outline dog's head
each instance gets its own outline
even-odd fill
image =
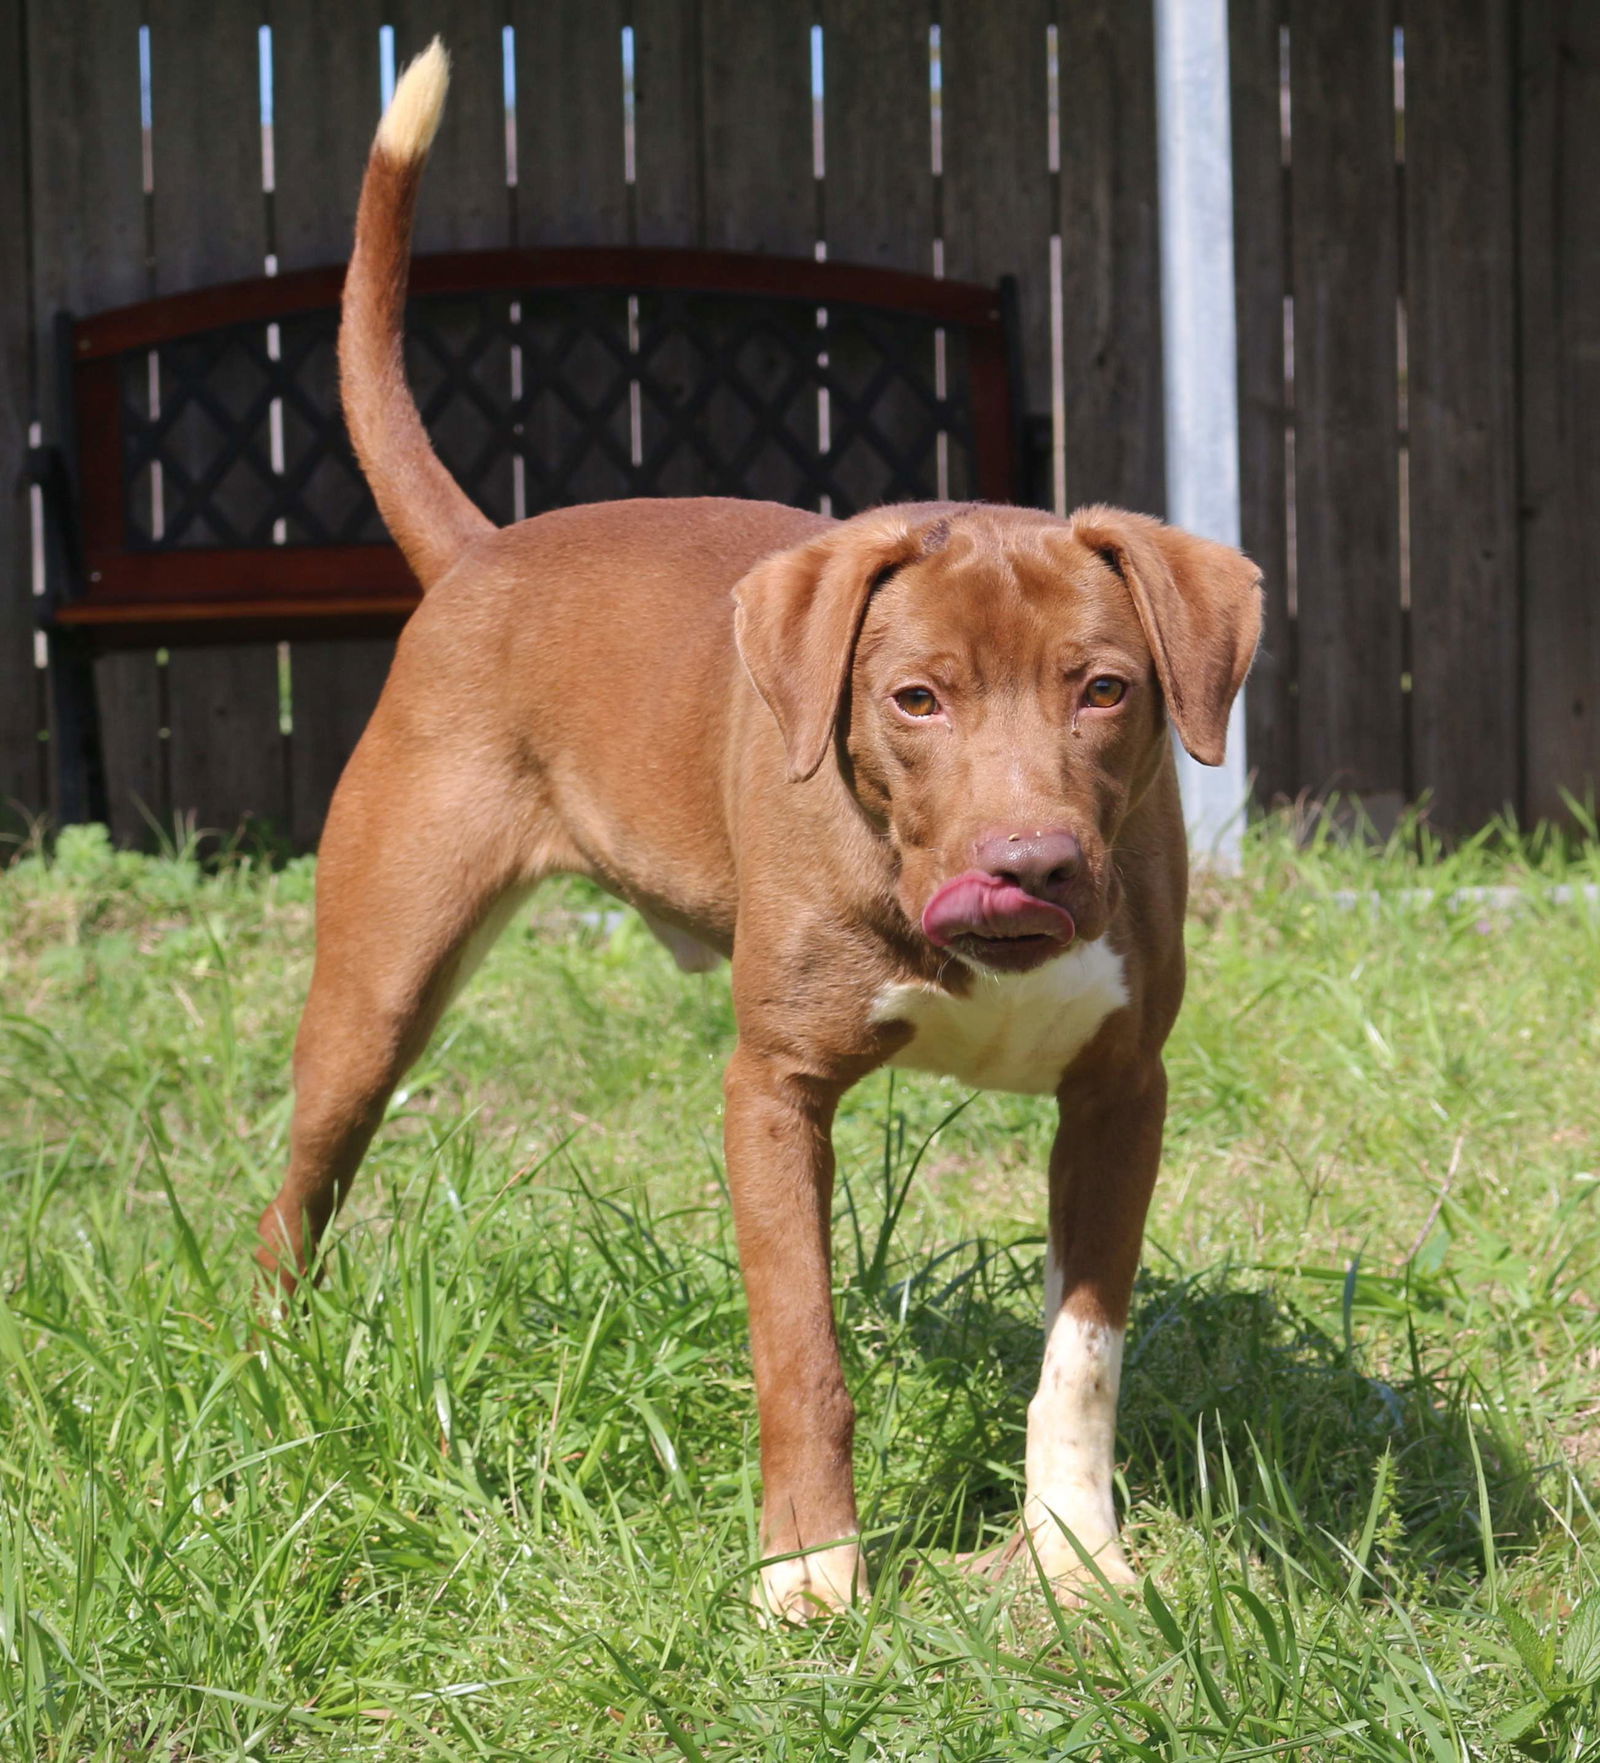
[[[1068,521],[1016,508],[912,506],[865,514],[754,568],[736,588],[739,652],[783,735],[791,779],[808,780],[832,754],[857,802],[897,853],[899,905],[930,941],[983,968],[1020,972],[1054,957],[1075,938],[1103,935],[1115,903],[1112,853],[1124,818],[1164,762],[1166,719],[1198,761],[1221,763],[1230,708],[1252,660],[1260,628],[1259,571],[1238,551],[1106,506],[1082,509]]]

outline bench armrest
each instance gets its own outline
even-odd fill
[[[25,456],[24,481],[40,492],[43,516],[44,562],[44,593],[35,600],[36,619],[42,626],[51,626],[60,607],[82,596],[84,585],[81,537],[75,488],[65,452],[55,445],[30,446]]]

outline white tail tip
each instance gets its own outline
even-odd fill
[[[379,125],[375,143],[388,157],[403,162],[418,161],[427,154],[437,130],[449,84],[449,56],[437,35],[426,48],[407,65]]]

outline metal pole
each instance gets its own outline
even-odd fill
[[[1240,542],[1240,511],[1227,0],[1154,0],[1155,15],[1167,501],[1169,518],[1177,525],[1233,546]],[[1202,767],[1180,751],[1177,759],[1194,856],[1223,869],[1236,869],[1248,790],[1242,693],[1229,720],[1226,762],[1219,768]]]

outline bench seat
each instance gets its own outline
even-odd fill
[[[881,269],[740,253],[589,248],[455,253],[414,259],[407,313],[407,371],[427,428],[447,468],[497,525],[560,506],[632,496],[745,495],[846,515],[886,502],[933,499],[1027,500],[1013,283],[989,287]],[[394,635],[418,602],[417,585],[385,533],[349,446],[338,403],[336,341],[343,266],[207,287],[57,324],[68,432],[31,459],[46,514],[46,592],[39,602],[68,752],[98,750],[93,658],[107,650]]]

